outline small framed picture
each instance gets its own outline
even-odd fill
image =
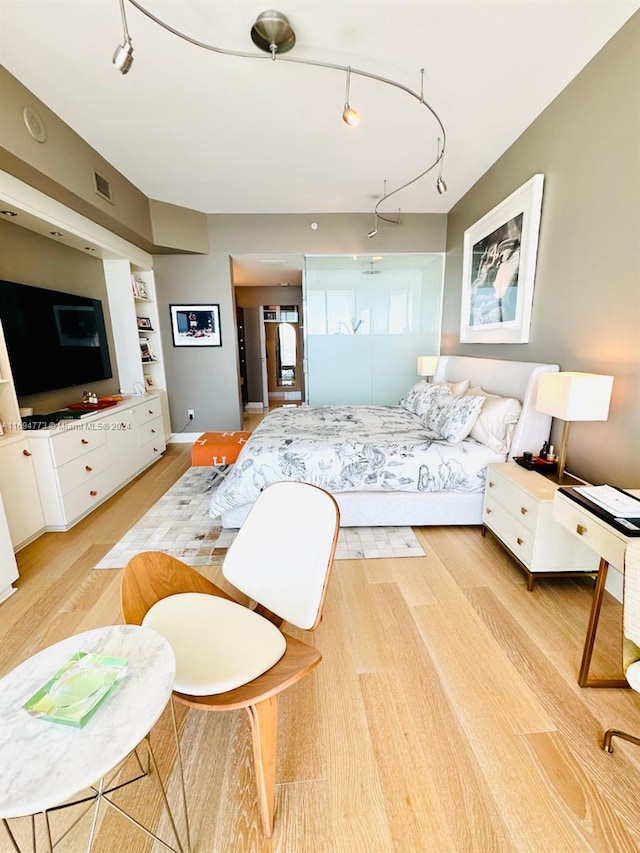
[[[148,295],[145,283],[138,277],[135,281],[135,286],[137,290],[137,296],[142,299],[147,299]]]
[[[146,338],[140,338],[139,341],[141,354],[141,358],[143,362],[152,362],[156,360],[156,357],[150,341]]]
[[[147,317],[143,317],[137,316],[137,326],[139,330],[143,330],[152,331],[153,329],[151,319]]]
[[[194,304],[192,305],[170,305],[170,310],[173,340],[174,347],[221,347],[220,309],[218,304]]]
[[[156,390],[158,386],[156,384],[154,377],[145,373],[144,378],[145,388],[148,390]]]

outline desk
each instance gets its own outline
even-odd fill
[[[49,849],[53,849],[47,811],[64,803],[101,780],[95,791],[94,819],[87,851],[91,848],[99,804],[102,800],[133,820],[107,798],[102,779],[115,768],[146,738],[156,777],[162,786],[148,738],[149,733],[171,699],[175,674],[175,657],[169,644],[157,631],[137,626],[121,625],[96,629],[70,637],[38,653],[21,664],[0,680],[0,726],[2,733],[0,744],[0,816],[9,832],[7,819],[34,815],[41,812],[45,817]],[[32,717],[21,707],[72,655],[81,651],[128,659],[127,675],[82,730]],[[175,826],[163,787],[163,795],[175,833]],[[144,831],[156,838],[148,829],[134,821]],[[176,831],[179,849],[183,849]]]
[[[623,572],[625,551],[627,546],[632,539],[617,530],[583,506],[577,504],[559,491],[554,496],[553,517],[595,552],[600,558],[578,680],[580,687],[629,687],[625,678],[590,678],[589,673],[607,575],[610,563]],[[628,490],[633,496],[640,497],[640,490]]]

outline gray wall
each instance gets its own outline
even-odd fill
[[[173,432],[193,432],[239,430],[242,424],[241,400],[239,390],[238,354],[234,301],[229,257],[224,253],[201,256],[161,255],[154,257],[156,294],[163,344],[163,356],[167,386],[171,425]],[[173,347],[169,304],[212,304],[220,304],[222,347]],[[189,423],[186,411],[190,408],[195,409],[195,420]]]
[[[640,487],[640,190],[640,12],[634,16],[449,213],[443,318],[442,352],[556,363],[564,370],[612,374],[615,378],[609,418],[606,423],[574,423],[569,437],[567,467],[572,472],[594,483],[609,483],[625,487]],[[467,345],[459,342],[463,233],[468,227],[536,173],[544,173],[545,181],[530,343],[514,345]],[[553,441],[559,445],[562,422],[554,424]]]
[[[93,383],[90,389],[100,396],[119,392],[119,384],[108,302],[102,261],[44,237],[17,225],[0,220],[0,279],[77,294],[101,300],[104,313],[113,375],[111,380]],[[32,407],[36,413],[47,413],[80,401],[83,388],[75,387],[19,398],[19,405]],[[37,349],[37,329],[34,329],[34,361],[47,358],[47,353]]]

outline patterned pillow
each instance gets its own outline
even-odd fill
[[[415,414],[416,412],[416,405],[421,393],[429,385],[423,380],[413,385],[399,402],[399,405],[408,411]]]
[[[454,395],[449,392],[438,397],[422,419],[430,438],[445,440],[449,444],[457,444],[468,436],[477,420],[486,399],[482,396],[474,396],[466,395],[458,396]]]
[[[437,382],[433,384],[440,385],[444,385],[448,387],[452,394],[458,396],[467,392],[469,388],[470,384],[469,379],[456,382]]]
[[[444,391],[448,391],[445,386],[421,381],[411,388],[400,401],[400,405],[408,411],[420,416],[430,407],[432,399],[437,397]]]

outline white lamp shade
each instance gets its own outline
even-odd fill
[[[438,356],[419,356],[417,359],[417,374],[423,376],[431,376],[435,375],[438,362]]]
[[[566,421],[607,421],[613,382],[613,376],[574,372],[544,373],[539,377],[536,404],[536,409],[541,412]]]

